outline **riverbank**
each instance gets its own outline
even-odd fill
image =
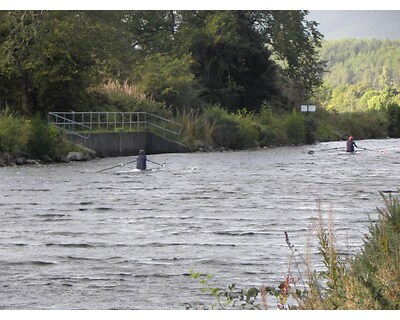
[[[87,152],[69,152],[67,156],[62,155],[52,158],[48,156],[43,156],[40,158],[34,158],[14,155],[7,152],[0,152],[0,167],[14,166],[29,165],[38,165],[54,163],[67,163],[73,161],[88,161],[96,158],[96,153],[88,150]]]

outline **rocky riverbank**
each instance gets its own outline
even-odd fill
[[[0,167],[12,166],[27,165],[47,164],[52,163],[67,163],[71,161],[87,161],[96,158],[96,153],[92,151],[90,152],[70,152],[65,156],[63,155],[52,158],[48,157],[49,156],[44,156],[39,159],[34,159],[27,157],[14,155],[7,152],[0,152]]]

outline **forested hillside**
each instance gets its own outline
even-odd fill
[[[383,40],[371,39],[367,40],[353,39],[325,41],[320,51],[321,57],[327,64],[327,71],[324,76],[324,83],[323,87],[317,94],[320,104],[324,106],[328,109],[340,112],[351,111],[364,111],[373,109],[377,110],[385,108],[394,103],[400,105],[400,99],[399,93],[400,85],[400,40]]]
[[[361,83],[378,90],[382,89],[387,86],[391,86],[400,84],[400,40],[379,40],[375,39],[363,40],[348,39],[346,40],[335,40],[325,42],[321,51],[321,58],[326,61],[329,72],[324,76],[324,80],[328,82],[331,86],[337,86],[343,84],[352,84]]]

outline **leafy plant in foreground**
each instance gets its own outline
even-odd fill
[[[248,309],[253,310],[260,309],[260,305],[256,302],[256,298],[260,291],[256,288],[250,288],[249,290],[237,289],[235,284],[230,284],[226,290],[220,288],[214,287],[210,284],[210,280],[214,277],[209,274],[203,277],[200,273],[190,270],[190,278],[195,279],[199,279],[200,284],[202,285],[201,292],[209,294],[214,298],[214,302],[210,305],[211,309],[244,309]],[[189,304],[187,309],[197,309],[196,307]]]

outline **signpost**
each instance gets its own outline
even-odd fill
[[[301,105],[301,112],[306,112],[308,114],[310,112],[315,112],[316,110],[316,106],[314,105],[310,105],[306,104],[308,105]]]

